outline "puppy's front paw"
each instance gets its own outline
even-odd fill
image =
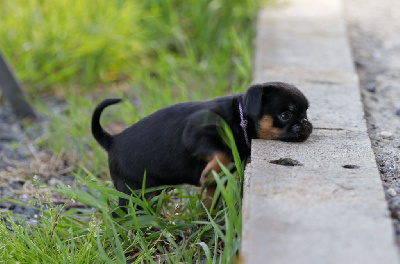
[[[224,153],[220,152],[215,152],[214,154],[206,159],[208,162],[200,177],[200,183],[202,186],[206,186],[214,182],[214,179],[212,171],[214,171],[219,174],[222,170],[219,163],[220,163],[225,166],[229,165],[231,161],[230,157]]]
[[[203,171],[203,172],[200,178],[200,185],[203,186],[207,186],[214,182],[214,177],[212,171]]]

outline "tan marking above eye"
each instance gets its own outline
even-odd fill
[[[221,152],[216,152],[211,156],[206,158],[207,164],[201,175],[200,182],[201,185],[204,185],[211,180],[213,175],[212,175],[211,171],[216,171],[214,172],[220,173],[222,170],[220,166],[219,165],[218,161],[225,166],[229,165],[231,161],[231,158],[227,155]]]
[[[279,138],[282,132],[282,129],[274,127],[273,124],[273,117],[269,115],[264,115],[259,121],[259,128],[257,132],[257,134],[258,138],[262,139],[266,139],[271,140]]]

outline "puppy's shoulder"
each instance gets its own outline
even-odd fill
[[[233,109],[237,104],[238,101],[240,97],[240,95],[235,95],[237,96],[229,96],[219,97],[212,100],[208,101],[207,108],[218,114],[220,114],[231,113]]]
[[[197,112],[210,111],[219,114],[227,112],[230,112],[233,106],[235,100],[238,96],[226,96],[220,97],[210,100],[206,101],[194,101],[179,103],[159,110],[154,114],[163,115],[169,115],[183,117],[187,117]]]

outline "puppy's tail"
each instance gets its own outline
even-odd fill
[[[106,99],[100,103],[96,108],[94,111],[92,118],[92,133],[94,137],[103,148],[107,151],[108,151],[111,146],[112,142],[112,136],[101,127],[100,122],[100,117],[102,112],[106,107],[120,102],[122,100],[120,99]]]

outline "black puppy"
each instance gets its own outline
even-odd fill
[[[277,82],[251,85],[244,94],[219,98],[209,101],[190,102],[177,104],[160,110],[144,118],[119,134],[111,135],[100,126],[100,115],[105,107],[120,102],[120,99],[106,99],[98,105],[94,112],[92,120],[92,132],[94,137],[108,153],[110,174],[117,190],[129,194],[131,189],[141,189],[144,175],[146,170],[146,188],[163,185],[190,184],[199,186],[208,182],[212,171],[221,172],[217,159],[226,166],[233,160],[231,151],[222,139],[217,129],[216,125],[204,120],[209,118],[210,114],[219,116],[230,126],[241,158],[249,157],[250,151],[250,140],[257,138],[299,142],[307,139],[312,131],[312,125],[307,119],[308,102],[305,96],[293,85]],[[126,205],[126,200],[120,198],[119,205]]]

